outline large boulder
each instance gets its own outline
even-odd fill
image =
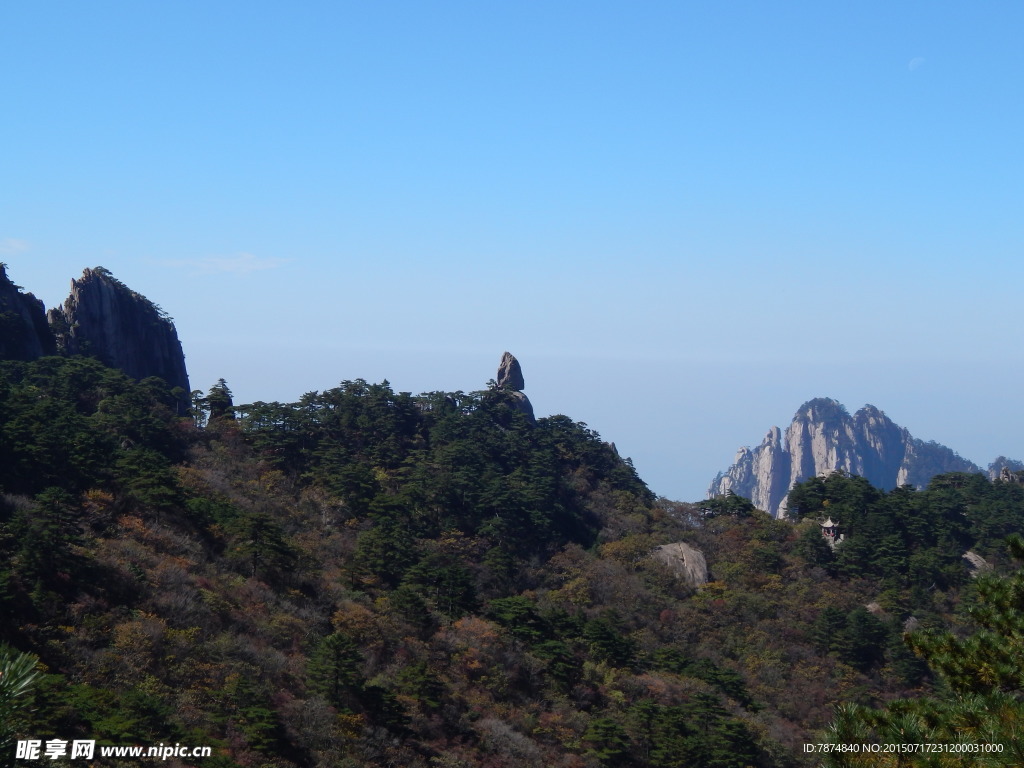
[[[532,404],[529,399],[524,393],[516,391],[510,391],[509,394],[513,405],[520,411],[526,415],[531,421],[535,420]]]
[[[675,542],[656,547],[652,553],[653,557],[667,567],[681,579],[687,582],[690,586],[698,587],[708,582],[708,570],[705,557],[701,551],[683,542]]]
[[[970,576],[973,578],[993,570],[993,566],[985,560],[982,556],[975,552],[969,550],[961,556],[965,560]]]

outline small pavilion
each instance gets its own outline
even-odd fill
[[[822,537],[828,542],[830,546],[834,547],[843,540],[844,536],[839,531],[839,524],[835,522],[829,517],[824,521],[819,523],[821,530]]]

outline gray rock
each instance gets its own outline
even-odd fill
[[[701,551],[683,542],[675,542],[656,547],[652,553],[654,558],[669,568],[678,577],[686,581],[690,586],[698,587],[708,582],[708,570],[705,557]]]
[[[172,320],[149,300],[130,289],[101,267],[85,270],[81,278],[72,282],[70,296],[61,307],[49,311],[50,324],[57,329],[57,346],[68,354],[80,354],[94,356],[107,365],[121,370],[130,377],[140,380],[152,376],[162,378],[171,388],[180,387],[183,391],[183,402],[188,405],[190,389],[182,348]]]
[[[788,492],[790,459],[783,449],[781,432],[777,426],[769,430],[759,447],[753,450],[743,447],[738,451],[733,466],[728,473],[720,474],[712,484],[712,488],[717,488],[716,495],[724,495],[730,490],[738,495],[750,498],[757,509],[767,510]]]
[[[988,476],[991,481],[999,480],[1003,482],[1022,482],[1024,479],[1024,462],[1002,456],[998,456],[988,467]]]
[[[989,563],[981,556],[975,552],[971,551],[967,551],[962,556],[965,561],[970,573],[971,578],[975,578],[982,574],[992,570],[993,566]]]
[[[503,355],[499,366],[496,379],[498,387],[508,389],[515,391],[522,391],[525,387],[525,383],[520,365],[516,358],[510,353],[506,351]]]
[[[510,395],[512,404],[521,412],[527,415],[531,421],[535,420],[532,404],[529,399],[524,393],[517,391],[510,391],[508,394]]]
[[[755,506],[777,517],[785,513],[787,494],[794,484],[812,477],[839,471],[864,477],[875,486],[888,490],[907,483],[922,488],[935,475],[947,472],[981,472],[980,468],[941,445],[916,439],[872,405],[866,405],[851,417],[843,406],[835,400],[820,398],[805,403],[797,412],[784,434],[776,427],[772,428],[757,449],[741,448],[732,466],[713,480],[708,492],[709,498],[729,492],[752,499]]]

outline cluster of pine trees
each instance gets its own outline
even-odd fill
[[[0,736],[5,761],[13,738],[93,738],[108,744],[180,743],[215,747],[203,766],[410,766],[414,768],[500,768],[504,766],[760,768],[821,764],[803,744],[847,740],[1010,738],[1018,718],[1019,580],[973,580],[961,556],[970,547],[1004,572],[1012,567],[1003,541],[1024,520],[1024,487],[960,475],[938,477],[926,491],[879,492],[857,478],[835,476],[802,484],[791,496],[792,521],[773,520],[736,496],[693,505],[654,498],[632,467],[592,430],[563,416],[529,420],[502,389],[414,396],[360,380],[289,403],[234,404],[225,381],[195,399],[191,418],[178,417],[176,398],[157,379],[136,382],[87,358],[52,357],[29,363],[0,363]],[[710,581],[696,586],[650,555],[658,545],[683,540],[706,554]],[[841,523],[846,541],[834,550],[823,542],[817,522],[827,515]],[[977,756],[977,765],[1013,765],[1008,751]],[[988,715],[972,732],[958,725],[981,706]],[[907,645],[904,630],[915,625],[925,633]]]

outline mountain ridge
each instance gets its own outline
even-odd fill
[[[845,406],[832,398],[814,398],[799,407],[785,432],[774,425],[756,448],[740,447],[731,467],[713,478],[708,490],[709,497],[733,493],[750,498],[754,505],[776,517],[784,515],[788,492],[797,482],[836,471],[863,477],[877,487],[887,490],[907,484],[922,489],[933,476],[949,472],[986,473],[983,469],[946,446],[913,437],[908,430],[894,423],[881,409],[869,404],[862,407],[851,416]]]

